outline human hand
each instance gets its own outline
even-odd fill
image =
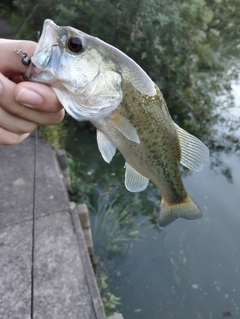
[[[27,67],[22,64],[21,60],[21,56],[16,54],[13,50],[22,50],[22,52],[27,53],[28,57],[32,56],[37,43],[30,41],[23,41],[0,39],[0,144],[5,145],[14,145],[23,141],[36,128],[38,124],[57,124],[62,121],[65,113],[53,90],[48,86],[43,84],[23,81],[22,75],[26,72]]]

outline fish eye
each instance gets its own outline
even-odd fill
[[[75,53],[79,53],[82,49],[83,47],[81,39],[77,37],[72,37],[68,39],[67,45],[69,50]]]

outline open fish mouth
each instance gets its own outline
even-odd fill
[[[45,20],[42,33],[39,42],[32,58],[31,59],[31,63],[29,68],[24,76],[24,79],[34,81],[51,84],[55,78],[55,72],[58,70],[60,61],[62,55],[62,51],[58,43],[57,38],[57,31],[58,27],[52,20],[48,19],[49,20]]]
[[[55,77],[53,76],[55,75],[51,73],[53,72],[43,71],[38,68],[33,64],[31,66],[26,73],[26,74],[23,75],[23,79],[27,81],[30,81],[44,83],[49,84],[49,83],[54,81]],[[34,69],[34,74],[32,74],[32,73]]]

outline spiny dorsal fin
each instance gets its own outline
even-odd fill
[[[113,125],[128,139],[139,144],[140,142],[136,129],[133,126],[126,118],[121,115],[116,111],[114,111],[111,116],[110,118]]]
[[[116,146],[108,139],[106,135],[99,130],[97,130],[97,140],[99,151],[100,151],[103,158],[109,164],[115,154],[116,150]]]
[[[209,158],[209,151],[208,149],[199,139],[192,135],[187,132],[174,123],[177,134],[179,138],[181,150],[181,159],[180,163],[190,169],[194,171],[200,171],[203,167]]]
[[[148,186],[149,180],[139,173],[134,169],[127,163],[125,163],[125,169],[126,167],[125,176],[125,185],[127,189],[131,192],[138,192],[142,191]]]

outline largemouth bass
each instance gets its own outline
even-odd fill
[[[209,156],[208,148],[199,140],[182,129],[173,122],[161,92],[157,86],[141,68],[130,58],[114,47],[98,39],[71,27],[60,27],[50,20],[45,20],[41,37],[31,60],[31,64],[25,76],[26,80],[34,81],[48,84],[52,87],[67,112],[78,121],[89,120],[94,124],[97,130],[97,137],[98,147],[104,160],[109,163],[118,149],[126,160],[125,169],[125,187],[132,192],[143,191],[147,186],[150,179],[159,188],[162,198],[158,223],[161,228],[178,218],[184,218],[188,220],[194,220],[202,217],[201,210],[186,191],[183,185],[179,168],[179,162],[193,170],[198,171],[202,168]]]

